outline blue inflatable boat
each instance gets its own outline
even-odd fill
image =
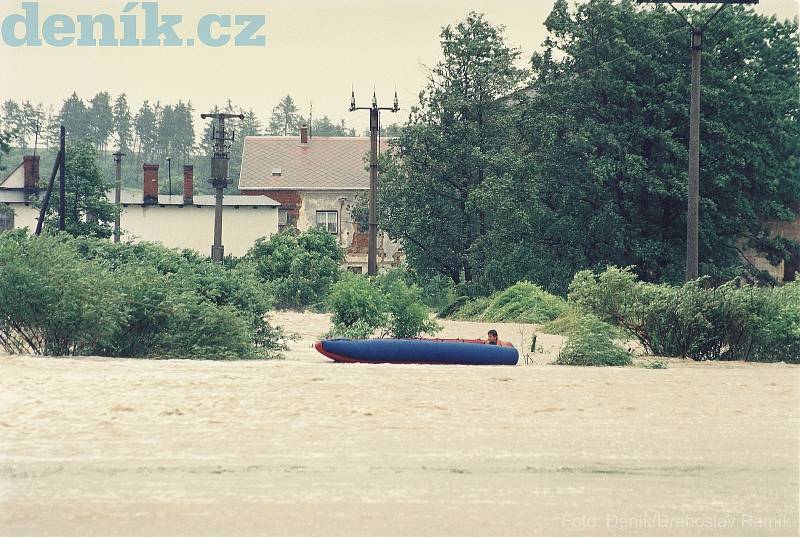
[[[315,347],[319,352],[334,361],[352,363],[436,364],[477,365],[516,365],[518,361],[518,351],[511,344],[490,345],[481,340],[445,339],[372,339],[362,340],[340,339],[330,339],[316,342]]]

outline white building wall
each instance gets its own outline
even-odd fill
[[[204,255],[210,255],[213,238],[215,208],[211,206],[184,206],[130,205],[124,208],[121,218],[122,240],[139,240],[160,243],[168,247],[192,249]],[[278,232],[277,208],[272,206],[260,206],[256,209],[252,206],[225,206],[223,212],[223,243],[226,255],[243,256],[258,238],[271,236]]]
[[[210,255],[213,240],[214,206],[187,206],[129,205],[123,207],[121,218],[122,240],[146,241],[160,243],[167,247],[194,250],[203,255]],[[225,206],[223,213],[223,243],[226,255],[243,256],[259,237],[276,235],[278,228],[277,208],[273,206],[260,206],[256,209],[252,206]],[[20,203],[13,203],[9,205],[15,211],[14,228],[28,227],[32,233],[37,226],[38,208]]]

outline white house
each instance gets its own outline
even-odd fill
[[[158,195],[158,164],[143,164],[144,187],[142,193],[126,191],[121,194],[121,222],[122,240],[158,242],[168,247],[192,249],[203,255],[210,255],[213,238],[215,203],[214,196],[206,195],[193,196],[193,167],[184,166],[184,195],[176,196]],[[278,230],[278,203],[265,195],[258,197],[226,195],[224,199],[223,224],[223,243],[226,254],[241,256],[261,237],[274,235]],[[0,202],[13,210],[12,214],[0,213],[0,230],[28,227],[32,230],[36,227],[39,213],[32,203],[41,193],[37,188],[39,180],[39,157],[25,156],[23,162],[0,183]],[[51,203],[57,203],[57,190],[51,198]],[[113,191],[108,196],[113,202]]]

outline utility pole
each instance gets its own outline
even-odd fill
[[[228,185],[228,167],[230,146],[235,139],[235,133],[232,129],[229,136],[225,129],[225,120],[233,118],[244,119],[244,114],[209,113],[200,115],[202,119],[212,118],[217,120],[217,126],[212,128],[212,137],[214,141],[214,153],[212,158],[211,175],[210,181],[216,190],[214,240],[211,251],[211,257],[213,262],[221,264],[224,258],[224,247],[222,243],[222,227],[223,191]]]
[[[400,110],[396,90],[392,107],[378,107],[376,93],[373,92],[372,106],[368,107],[357,107],[353,89],[351,95],[351,103],[349,111],[364,110],[370,110],[370,139],[371,143],[370,158],[369,216],[368,267],[368,275],[373,276],[377,274],[377,234],[378,228],[377,217],[378,158],[378,140],[380,120],[380,110],[386,110],[395,113]]]
[[[171,171],[171,157],[167,157],[166,159],[168,164],[168,193],[171,199],[172,193]]]
[[[687,220],[686,281],[691,281],[697,279],[699,275],[699,166],[700,144],[700,91],[701,57],[703,33],[708,24],[729,4],[757,4],[759,0],[727,0],[716,2],[708,0],[678,1],[673,2],[666,0],[637,0],[641,3],[667,3],[681,17],[691,30],[691,81],[688,178],[687,193]],[[688,20],[684,14],[673,5],[675,3],[693,3],[697,4],[716,3],[721,4],[715,12],[702,25],[697,26]]]
[[[120,243],[121,195],[121,187],[122,183],[121,178],[121,166],[122,158],[126,154],[119,152],[113,154],[114,158],[116,175],[115,188],[115,208],[116,206],[115,216],[113,238],[114,243]]]
[[[60,165],[59,206],[59,230],[64,232],[65,228],[65,167],[66,163],[65,144],[65,129],[64,125],[60,125],[60,152],[61,158]]]

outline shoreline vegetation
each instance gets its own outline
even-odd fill
[[[688,358],[696,360],[800,363],[800,282],[772,289],[732,282],[716,288],[701,279],[681,286],[640,282],[629,268],[610,267],[599,274],[584,270],[575,275],[566,298],[558,297],[527,281],[486,297],[457,296],[457,287],[437,281],[438,291],[417,284],[408,270],[398,269],[372,279],[346,273],[339,268],[342,253],[331,236],[315,228],[304,233],[286,232],[259,241],[247,255],[217,265],[191,251],[179,251],[148,243],[113,244],[105,240],[49,233],[37,238],[23,230],[0,235],[0,347],[7,353],[58,356],[98,356],[140,358],[245,359],[281,358],[292,336],[269,320],[275,309],[325,312],[331,315],[330,337],[418,337],[435,334],[443,328],[433,317],[433,305],[439,304],[437,317],[454,321],[531,325],[532,334],[518,343],[512,333],[504,336],[519,346],[524,363],[535,362],[537,336],[558,335],[565,337],[553,365],[665,367],[665,358]]]

